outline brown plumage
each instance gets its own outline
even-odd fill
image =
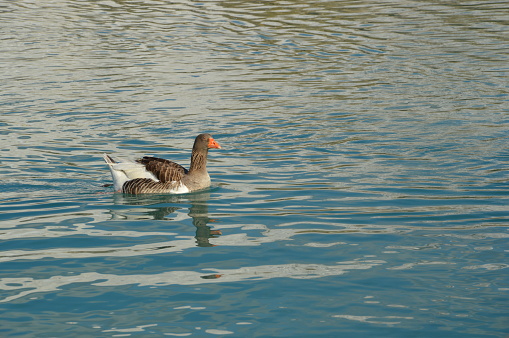
[[[154,193],[166,193],[175,190],[179,188],[179,183],[171,182],[158,182],[148,178],[138,178],[125,182],[122,187],[122,192],[126,194],[131,194]]]
[[[174,181],[180,181],[184,175],[189,171],[182,166],[174,162],[164,159],[153,157],[146,156],[142,158],[135,161],[142,164],[145,166],[146,170],[151,172],[163,183]]]

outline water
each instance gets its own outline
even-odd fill
[[[0,336],[5,337],[121,337],[125,336],[350,337],[505,337],[509,331],[508,226],[509,222],[508,145],[509,6],[504,2],[365,1],[57,1],[8,1],[1,5],[0,82],[1,201],[0,206]],[[210,152],[209,172],[214,183],[209,191],[179,196],[123,196],[102,185],[112,183],[102,153],[135,157],[150,154],[168,158],[187,166],[193,139],[199,132],[210,132],[224,149]]]

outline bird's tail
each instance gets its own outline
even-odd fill
[[[117,163],[114,159],[107,154],[103,154],[103,157],[105,161],[108,165],[111,165]]]

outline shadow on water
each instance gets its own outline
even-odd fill
[[[208,202],[210,199],[210,190],[195,193],[182,195],[155,195],[151,194],[137,195],[114,194],[114,202],[116,205],[129,206],[133,208],[115,210],[111,210],[114,219],[124,219],[141,220],[145,219],[158,220],[178,220],[178,211],[187,208],[189,209],[188,216],[192,218],[192,223],[196,228],[195,238],[197,246],[204,247],[216,246],[210,243],[209,239],[216,238],[222,234],[220,230],[214,230],[207,224],[218,221],[209,217],[208,208]]]

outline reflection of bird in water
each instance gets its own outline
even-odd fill
[[[128,195],[117,194],[113,195],[115,204],[133,206],[133,208],[126,208],[111,210],[114,219],[139,220],[168,220],[168,215],[174,214],[177,210],[182,209],[181,201],[183,196],[177,195]]]
[[[209,242],[209,238],[216,238],[222,234],[220,230],[212,230],[208,224],[217,221],[208,217],[208,201],[210,198],[210,192],[206,192],[184,195],[125,195],[115,194],[114,197],[116,205],[129,205],[134,207],[127,209],[112,210],[113,217],[118,218],[132,220],[147,220],[147,219],[171,221],[176,219],[169,216],[184,208],[182,207],[187,199],[190,203],[188,216],[192,217],[192,223],[196,228],[195,235],[197,246],[206,247],[216,246]]]
[[[208,242],[210,238],[216,238],[217,236],[223,234],[218,230],[212,230],[207,224],[210,222],[215,222],[215,220],[208,218],[208,205],[204,200],[203,202],[196,202],[191,204],[190,210],[188,215],[192,217],[193,221],[192,221],[196,228],[196,238],[198,246],[216,246]]]
[[[116,162],[113,158],[106,154],[103,156],[110,169],[116,191],[128,194],[144,194],[148,193],[167,194],[178,194],[187,193],[204,189],[210,187],[210,177],[206,169],[208,149],[221,149],[220,145],[214,140],[210,134],[201,134],[196,137],[192,151],[190,167],[189,170],[174,162],[159,158],[146,156],[134,162]]]

